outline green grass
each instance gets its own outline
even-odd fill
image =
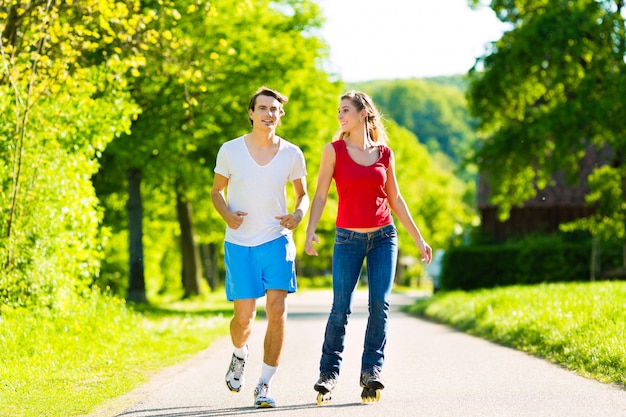
[[[127,305],[121,301],[97,295],[65,308],[61,312],[14,310],[2,309],[0,319],[0,416],[23,417],[64,417],[88,414],[104,402],[128,392],[141,384],[161,368],[181,362],[209,346],[214,339],[228,334],[228,323],[232,313],[232,304],[225,301],[221,291],[206,298],[191,301],[162,303],[150,306]],[[603,282],[582,284],[559,284],[510,287],[484,291],[442,293],[418,303],[410,308],[412,313],[454,326],[469,333],[549,359],[584,375],[604,382],[626,385],[626,282]]]
[[[608,383],[626,385],[626,282],[598,282],[592,283],[548,284],[532,286],[516,286],[470,292],[456,292],[442,293],[411,306],[408,312],[447,324],[471,334],[536,355],[562,365],[584,376]]]
[[[0,318],[0,416],[22,417],[74,416],[88,413],[101,403],[125,393],[145,382],[157,370],[182,361],[205,348],[217,337],[228,334],[228,320],[232,313],[232,306],[223,300],[223,294],[215,294],[207,299],[161,306],[128,306],[121,301],[97,295],[66,308],[61,312],[40,311],[35,313],[24,310],[2,311]]]

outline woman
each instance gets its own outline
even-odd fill
[[[319,243],[315,230],[323,212],[331,183],[334,178],[339,198],[332,266],[333,284],[333,304],[327,323],[320,364],[320,377],[314,387],[318,393],[318,405],[328,400],[339,376],[347,322],[350,314],[352,295],[356,287],[364,261],[366,261],[369,293],[369,314],[362,357],[360,382],[363,402],[378,401],[384,385],[380,375],[383,365],[390,294],[397,261],[397,233],[392,215],[392,211],[414,240],[425,262],[431,263],[432,251],[415,224],[398,187],[395,172],[393,151],[385,144],[387,139],[380,115],[369,96],[361,92],[351,91],[341,97],[338,115],[340,127],[332,142],[324,147],[320,163],[317,188],[311,207],[304,250],[308,255],[317,256],[313,243]]]

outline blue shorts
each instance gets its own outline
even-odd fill
[[[243,299],[258,298],[264,296],[267,290],[284,290],[290,293],[295,293],[297,286],[296,282],[295,263],[296,250],[295,244],[291,236],[282,236],[274,240],[254,247],[240,246],[226,241],[224,245],[226,273],[226,296],[229,301]]]

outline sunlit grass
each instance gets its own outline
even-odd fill
[[[626,282],[599,282],[591,283],[549,284],[533,286],[517,286],[470,292],[457,292],[443,293],[418,303],[410,308],[411,312],[451,325],[468,333],[519,349],[560,364],[583,375],[604,382],[626,385]]]
[[[221,300],[224,294],[206,299],[163,306],[139,307],[127,306],[121,301],[103,297],[99,295],[59,312],[3,311],[0,324],[0,416],[20,416],[29,417],[58,416],[68,417],[87,413],[105,400],[119,396],[146,381],[156,370],[179,362],[207,347],[217,337],[227,334],[227,316],[231,315],[230,305]]]
[[[123,394],[140,385],[158,370],[186,359],[209,346],[214,339],[228,334],[228,322],[232,312],[232,304],[225,301],[222,291],[203,299],[163,302],[153,306],[127,305],[118,300],[97,296],[68,307],[61,313],[2,310],[0,318],[0,416],[23,417],[66,417],[87,414],[103,402]],[[583,375],[603,381],[626,385],[626,282],[603,282],[599,283],[561,284],[510,287],[466,293],[460,292],[443,293],[412,306],[411,311],[454,326],[470,333],[543,357],[567,367]]]

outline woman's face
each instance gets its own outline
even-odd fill
[[[344,132],[348,132],[361,125],[363,123],[360,119],[362,112],[357,110],[357,109],[349,99],[343,99],[340,103],[338,111],[338,119],[340,123],[341,129]]]

